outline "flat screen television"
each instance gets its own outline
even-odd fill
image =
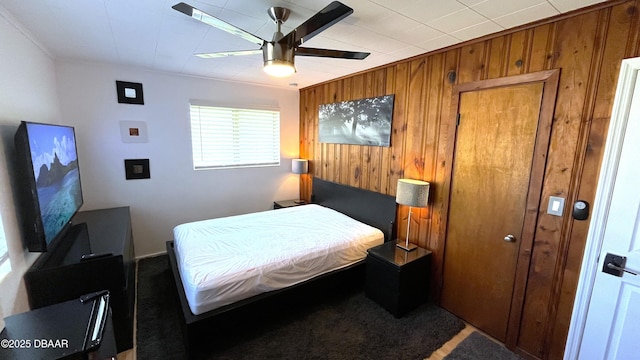
[[[83,200],[78,163],[77,150],[74,127],[69,126],[28,122],[22,121],[14,137],[16,149],[19,191],[20,195],[19,204],[21,208],[19,212],[23,228],[24,242],[31,252],[45,252],[62,238],[71,225],[71,219],[83,204]]]

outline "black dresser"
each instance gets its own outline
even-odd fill
[[[428,286],[431,251],[419,247],[415,250],[408,252],[397,247],[395,241],[390,241],[376,247],[369,249],[366,261],[366,274],[365,291],[367,296],[375,301],[396,317],[400,317],[428,299]]]
[[[35,309],[78,298],[82,295],[96,291],[109,290],[111,297],[112,318],[118,352],[132,348],[135,293],[135,258],[129,207],[120,207],[107,209],[79,212],[72,220],[73,226],[58,245],[40,256],[24,276],[25,283],[31,309]],[[82,257],[90,254],[94,254],[83,261]]]
[[[78,299],[64,302],[11,316],[5,318],[5,328],[0,334],[0,359],[15,360],[54,359],[76,360],[97,359],[101,360],[110,359],[116,359],[117,355],[113,329],[111,312],[108,307],[101,338],[97,348],[85,346],[87,338],[96,336],[91,322],[94,309],[95,300],[82,302]]]

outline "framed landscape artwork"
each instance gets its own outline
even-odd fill
[[[328,104],[319,105],[319,141],[325,143],[351,144],[390,147],[391,126],[393,111],[394,95],[383,96]]]

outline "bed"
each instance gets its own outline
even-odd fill
[[[189,348],[189,339],[194,331],[202,331],[203,324],[215,321],[216,317],[270,297],[301,287],[308,287],[325,278],[337,279],[346,278],[355,272],[361,274],[367,249],[394,238],[396,206],[394,197],[314,178],[312,185],[312,204],[300,206],[182,224],[174,228],[174,240],[167,242],[167,250],[184,322],[185,347]]]

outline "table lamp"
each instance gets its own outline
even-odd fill
[[[409,243],[409,234],[411,219],[411,213],[412,207],[426,207],[428,203],[429,183],[421,180],[405,179],[399,179],[397,184],[396,203],[409,206],[409,213],[407,223],[406,239],[404,243],[398,242],[396,245],[406,251],[416,250],[417,246]]]
[[[308,173],[308,160],[304,159],[292,159],[292,173],[297,174],[304,174]],[[305,202],[304,200],[298,199],[293,202],[300,204],[304,204]]]

